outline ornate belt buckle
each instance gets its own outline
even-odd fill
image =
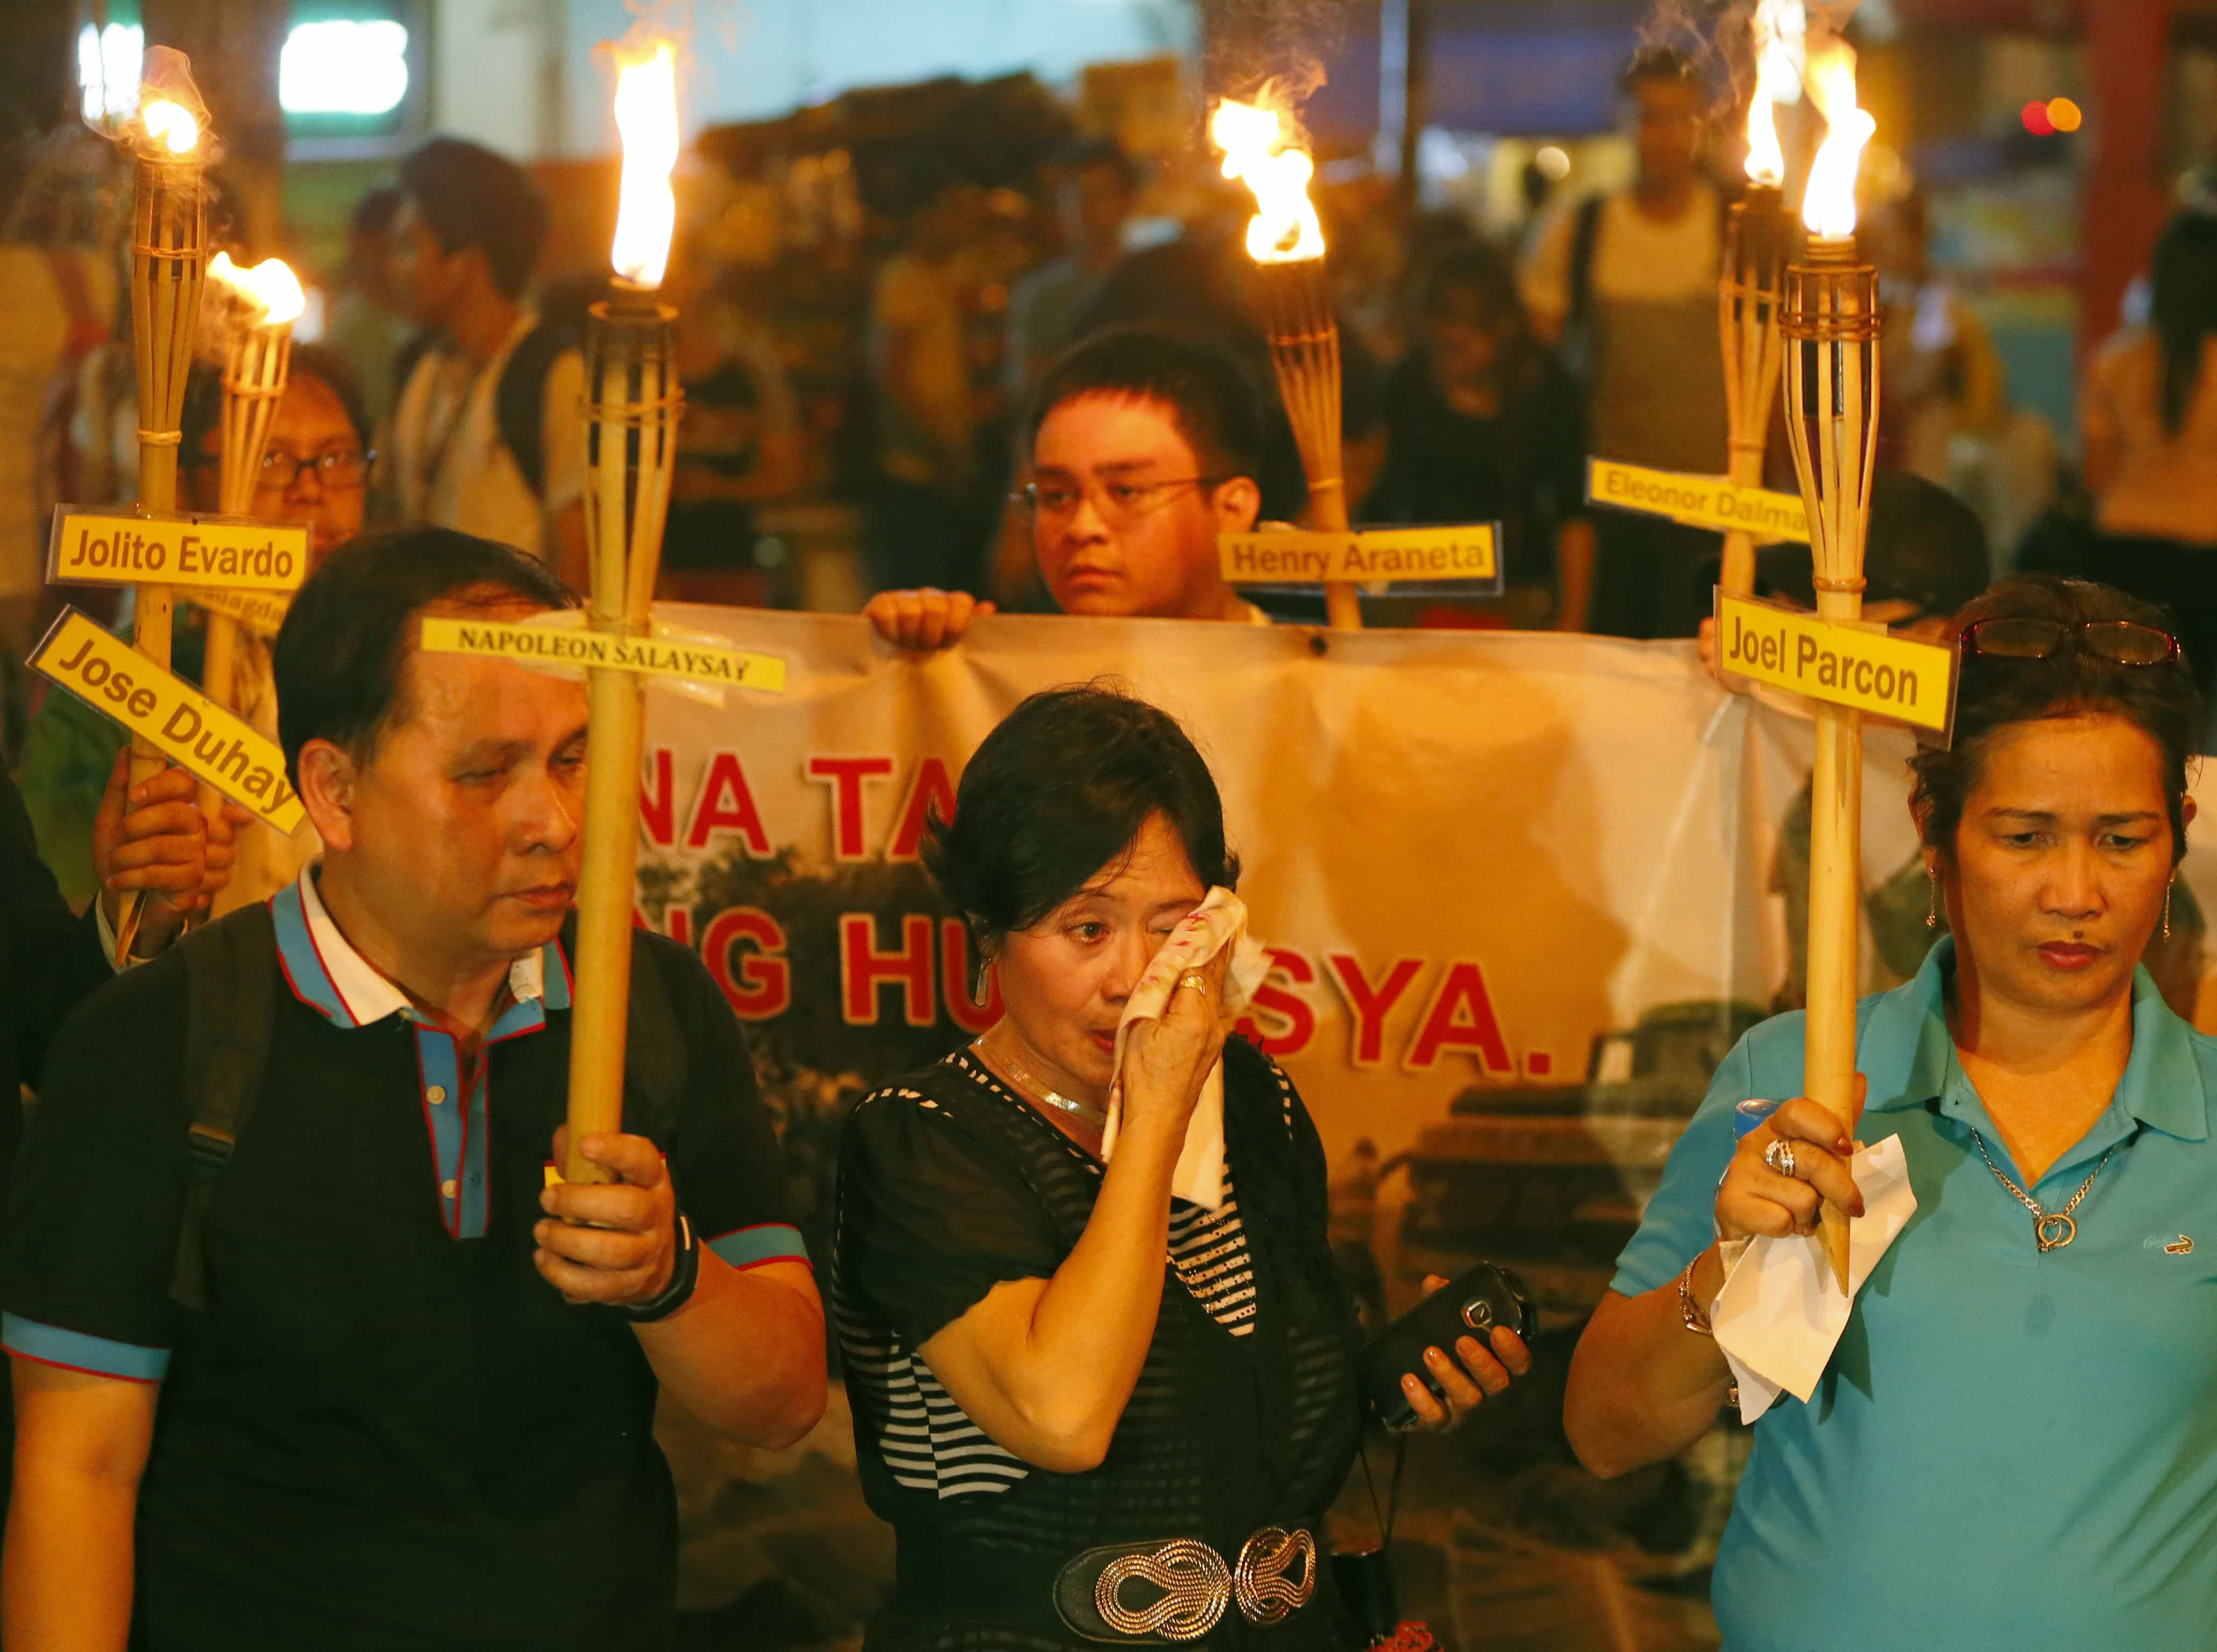
[[[1149,1552],[1122,1556],[1102,1569],[1095,1588],[1095,1605],[1103,1622],[1115,1631],[1128,1636],[1155,1636],[1175,1642],[1190,1641],[1208,1634],[1221,1621],[1232,1600],[1232,1578],[1222,1557],[1210,1545],[1195,1539],[1177,1538]],[[1158,1600],[1136,1611],[1126,1606],[1121,1596],[1125,1584],[1141,1580],[1163,1591]]]
[[[1318,1565],[1316,1542],[1306,1529],[1288,1530],[1271,1526],[1256,1532],[1241,1548],[1233,1575],[1233,1593],[1244,1617],[1255,1625],[1268,1626],[1281,1623],[1309,1601],[1316,1587]],[[1298,1565],[1299,1577],[1289,1576]]]

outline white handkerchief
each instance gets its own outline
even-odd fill
[[[1231,891],[1218,886],[1180,923],[1156,954],[1129,996],[1116,1035],[1115,1069],[1101,1155],[1104,1163],[1111,1161],[1121,1127],[1121,1077],[1127,1032],[1135,1023],[1164,1016],[1182,974],[1207,962],[1227,946],[1234,949],[1223,986],[1226,1013],[1237,1015],[1269,968],[1266,950],[1246,934],[1246,909]],[[1175,1195],[1213,1211],[1223,1205],[1225,1171],[1222,1063],[1211,1070],[1191,1117],[1171,1186]]]
[[[1713,1329],[1738,1385],[1741,1420],[1751,1426],[1785,1390],[1806,1403],[1849,1322],[1854,1298],[1917,1207],[1899,1139],[1896,1135],[1856,1152],[1851,1172],[1864,1198],[1866,1214],[1850,1222],[1850,1294],[1841,1293],[1818,1236],[1763,1236],[1745,1243],[1711,1311]]]

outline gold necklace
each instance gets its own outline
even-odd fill
[[[972,1043],[970,1050],[988,1065],[1004,1068],[1022,1094],[1099,1128],[1106,1128],[1108,1113],[1064,1095],[1041,1082],[1013,1055],[1005,1051],[990,1055],[985,1049],[985,1036],[981,1036]]]

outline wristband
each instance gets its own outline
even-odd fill
[[[699,1247],[689,1219],[680,1211],[676,1216],[676,1249],[670,1277],[664,1290],[646,1302],[621,1305],[620,1309],[633,1323],[658,1322],[673,1315],[689,1301],[699,1281]]]

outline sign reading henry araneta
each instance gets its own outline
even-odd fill
[[[65,505],[56,509],[47,573],[50,583],[67,584],[161,584],[213,589],[290,593],[300,586],[308,569],[308,530],[303,527],[207,514],[153,515],[96,513]]]
[[[1331,532],[1281,528],[1219,535],[1220,566],[1226,582],[1235,584],[1308,585],[1329,583],[1397,583],[1452,582],[1497,585],[1500,577],[1498,524],[1480,524]]]

